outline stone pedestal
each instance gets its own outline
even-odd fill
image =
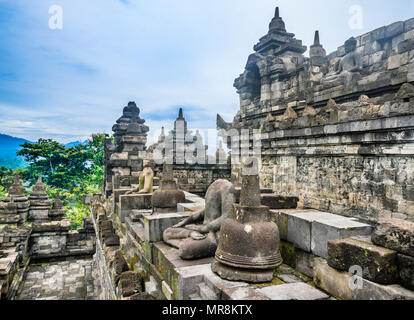
[[[129,216],[132,210],[136,210],[151,209],[151,204],[152,194],[135,194],[131,195],[121,195],[120,198],[120,202],[119,200],[120,206],[119,215],[121,222],[125,222],[125,217]]]
[[[163,232],[167,229],[175,225],[191,214],[189,211],[188,213],[184,213],[178,214],[179,213],[174,213],[152,214],[154,215],[144,217],[145,240],[149,242],[157,242],[163,240]]]

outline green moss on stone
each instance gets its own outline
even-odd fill
[[[295,247],[282,243],[280,245],[280,250],[284,263],[292,267],[292,268],[296,268],[296,252]]]

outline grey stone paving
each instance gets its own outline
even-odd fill
[[[22,289],[17,298],[19,300],[77,300],[94,299],[94,282],[92,274],[93,268],[93,260],[74,260],[68,261],[36,265],[32,265],[26,274]]]

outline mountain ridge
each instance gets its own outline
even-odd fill
[[[0,133],[0,167],[5,166],[13,169],[24,168],[27,164],[22,157],[15,155],[21,149],[21,145],[27,142],[30,143],[35,143],[33,142],[22,138],[18,138],[10,135]],[[78,141],[71,142],[63,145],[68,148],[76,146],[80,144],[84,144],[88,141],[86,139],[84,142]]]

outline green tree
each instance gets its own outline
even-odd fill
[[[104,134],[93,134],[85,144],[80,144],[76,146],[67,148],[63,145],[50,139],[41,139],[35,143],[26,143],[21,146],[22,148],[18,153],[19,156],[23,156],[29,164],[28,168],[22,172],[23,178],[34,184],[39,174],[42,174],[43,180],[49,187],[48,193],[50,197],[54,199],[58,190],[61,195],[68,213],[67,215],[72,221],[72,226],[74,229],[80,226],[83,217],[89,215],[88,207],[83,204],[83,196],[89,193],[98,193],[102,191],[104,179],[104,141],[110,135]]]

